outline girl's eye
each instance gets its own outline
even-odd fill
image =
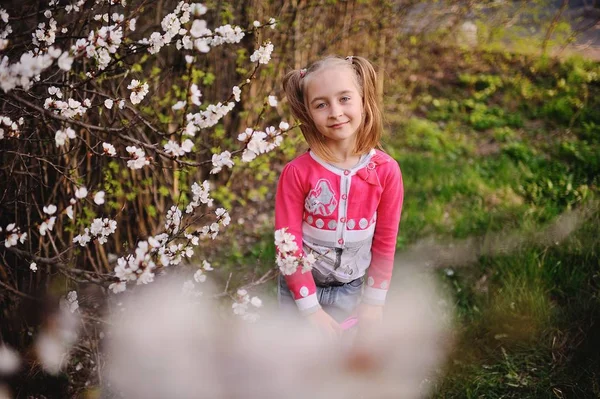
[[[341,98],[342,103],[343,102],[346,102],[350,100],[350,97],[349,96],[345,96]]]
[[[316,105],[316,108],[319,109],[323,108],[325,105],[325,103],[320,103]]]

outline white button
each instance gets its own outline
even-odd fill
[[[307,297],[309,293],[309,291],[307,287],[306,286],[302,286],[299,292],[302,297]]]
[[[362,220],[361,218],[359,222],[359,226],[362,230],[363,229],[367,228],[368,224],[368,222],[366,218],[362,218]]]

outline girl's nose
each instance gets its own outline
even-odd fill
[[[336,118],[342,115],[342,112],[341,107],[340,107],[336,105],[332,105],[330,108],[330,115],[328,115],[332,118]]]

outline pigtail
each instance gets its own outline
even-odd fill
[[[302,71],[298,70],[293,70],[286,74],[283,80],[283,88],[291,110],[293,115],[297,119],[303,124],[309,123],[310,117],[305,106],[304,91],[302,84]]]
[[[377,92],[377,73],[371,63],[363,57],[357,56],[346,57],[355,71],[363,91],[363,111],[364,109],[363,133],[357,137],[357,141],[355,149],[356,153],[363,153],[380,145],[383,125],[381,107],[379,103],[379,96]]]

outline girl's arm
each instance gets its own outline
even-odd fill
[[[275,230],[287,228],[287,232],[294,235],[298,249],[295,254],[298,258],[303,255],[302,244],[302,218],[304,210],[304,202],[310,188],[305,188],[306,184],[303,184],[300,171],[293,164],[288,164],[284,168],[281,174],[278,185],[275,202]],[[296,302],[301,313],[306,314],[317,312],[320,308],[316,294],[316,286],[311,272],[302,273],[300,265],[294,274],[284,276],[287,284]]]
[[[363,303],[373,305],[383,305],[389,288],[394,262],[394,257],[404,194],[401,171],[397,162],[393,159],[382,166],[386,172],[379,175],[383,190],[377,210],[377,219],[372,246],[372,260],[367,275],[367,285],[363,294]]]

